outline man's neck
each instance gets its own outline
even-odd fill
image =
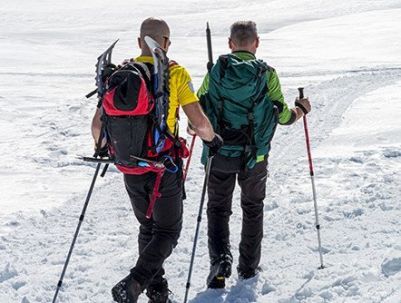
[[[152,56],[151,52],[145,52],[147,51],[143,52],[145,51],[141,52],[140,56],[145,56],[149,57]]]
[[[243,52],[251,54],[255,56],[255,52],[249,51],[251,50],[243,49],[238,49],[236,50],[232,50],[232,53],[241,52]]]

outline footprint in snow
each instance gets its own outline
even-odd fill
[[[1,270],[0,271],[0,283],[1,283],[18,275],[18,273],[14,267],[9,263],[7,263],[5,267]]]
[[[400,272],[401,272],[401,257],[396,257],[398,258],[385,259],[381,265],[381,269],[383,274],[387,277],[394,275]]]
[[[197,294],[194,299],[190,300],[189,303],[221,303],[225,302],[225,298],[224,298],[227,293],[228,292],[224,289],[206,289],[206,290]]]
[[[400,150],[397,148],[388,148],[383,151],[383,155],[387,158],[396,158],[401,157],[401,150]]]

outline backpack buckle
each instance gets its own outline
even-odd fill
[[[178,171],[178,167],[175,163],[172,157],[168,155],[164,155],[163,158],[163,160],[161,161],[166,170],[167,171],[171,173],[176,173]]]
[[[245,153],[249,153],[253,155],[256,155],[257,148],[256,145],[246,145],[245,148]]]

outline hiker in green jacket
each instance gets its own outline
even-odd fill
[[[312,109],[308,99],[296,99],[294,108],[289,108],[284,100],[276,70],[254,56],[260,43],[255,23],[251,21],[242,21],[233,23],[228,43],[232,53],[220,57],[206,76],[198,93],[203,107],[216,132],[222,136],[224,144],[213,160],[208,187],[208,204],[207,208],[208,226],[208,244],[211,266],[207,282],[208,288],[225,288],[225,281],[231,274],[232,257],[229,240],[229,219],[231,214],[232,198],[236,177],[241,188],[241,204],[243,215],[239,262],[237,267],[239,279],[248,279],[256,276],[261,256],[261,243],[263,236],[263,202],[265,195],[269,148],[277,125],[291,125]],[[205,145],[201,160],[204,164],[209,150]]]

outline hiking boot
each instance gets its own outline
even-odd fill
[[[115,285],[112,289],[112,295],[115,302],[122,303],[137,303],[139,295],[142,293],[142,289],[140,284],[135,280],[133,278],[131,275],[129,275]]]
[[[247,270],[243,270],[239,267],[237,267],[238,275],[239,279],[241,280],[245,280],[250,279],[256,276],[261,270],[261,268],[259,267],[255,269]]]
[[[232,257],[229,255],[222,255],[219,260],[218,260],[213,264],[211,266],[209,275],[207,279],[207,287],[210,288],[216,289],[217,288],[224,288],[225,286],[225,279],[231,276],[232,268]]]
[[[167,280],[163,278],[161,282],[156,284],[150,285],[147,289],[146,295],[147,295],[149,299],[148,303],[171,303],[172,301],[168,298],[170,291],[169,292]]]

